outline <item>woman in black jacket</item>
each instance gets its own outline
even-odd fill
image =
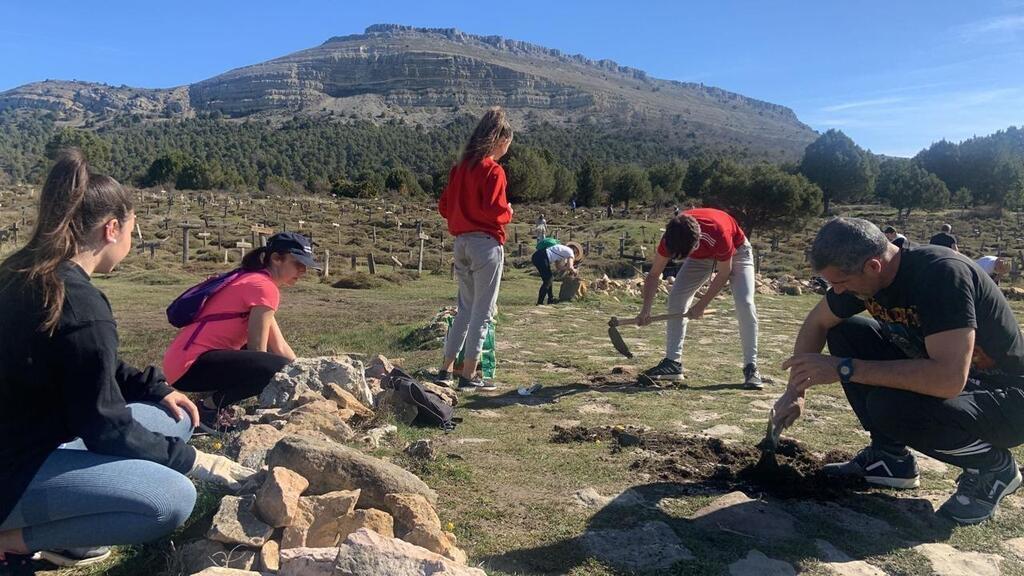
[[[36,225],[29,242],[0,265],[0,434],[0,574],[32,573],[27,564],[28,554],[39,551],[44,558],[66,566],[103,559],[105,551],[94,547],[145,542],[168,534],[187,519],[195,502],[195,488],[185,475],[234,487],[254,472],[225,458],[197,451],[187,443],[198,417],[196,407],[187,397],[167,386],[161,373],[152,367],[139,371],[118,359],[118,338],[110,304],[90,280],[92,273],[108,273],[129,253],[135,221],[130,193],[112,178],[91,172],[80,150],[64,151],[51,171],[41,193]]]

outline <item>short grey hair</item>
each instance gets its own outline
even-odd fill
[[[815,271],[820,271],[827,267],[832,266],[847,274],[859,274],[868,259],[881,256],[890,245],[889,241],[876,225],[864,219],[836,217],[830,220],[819,230],[811,246],[810,257],[811,264]]]

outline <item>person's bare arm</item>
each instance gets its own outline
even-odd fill
[[[824,297],[810,312],[801,326],[794,345],[794,356],[806,354],[820,355],[825,345],[828,331],[843,320],[833,314]],[[791,369],[786,391],[775,403],[776,422],[784,428],[790,426],[802,413],[804,405],[805,390],[800,390],[795,379],[798,378]]]
[[[658,290],[660,283],[662,274],[669,262],[669,258],[655,253],[654,261],[651,269],[646,276],[643,287],[643,304],[639,315],[638,325],[644,326],[650,323],[651,307]]]
[[[248,323],[248,338],[247,349],[264,352],[268,351],[268,345],[270,337],[271,328],[274,324],[274,310],[266,306],[254,306],[250,311]]]
[[[269,351],[284,357],[290,361],[294,361],[297,357],[296,355],[284,337],[275,316],[272,321],[268,344]]]

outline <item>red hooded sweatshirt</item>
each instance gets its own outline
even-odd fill
[[[506,192],[507,183],[504,170],[493,158],[487,157],[474,165],[463,162],[452,168],[447,185],[439,201],[438,211],[447,221],[449,232],[454,236],[472,232],[482,232],[491,236],[503,245],[506,239],[504,227],[512,220],[512,210],[507,201]]]

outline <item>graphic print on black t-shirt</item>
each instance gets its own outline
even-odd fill
[[[831,312],[841,318],[848,318],[865,310],[881,324],[883,335],[909,358],[927,358],[925,338],[932,334],[962,328],[975,328],[975,346],[972,359],[972,374],[993,374],[1024,375],[1024,344],[1019,327],[1002,293],[990,278],[974,263],[960,254],[932,245],[902,249],[898,272],[891,285],[866,300],[861,300],[847,292],[838,295],[830,289],[826,296]]]

